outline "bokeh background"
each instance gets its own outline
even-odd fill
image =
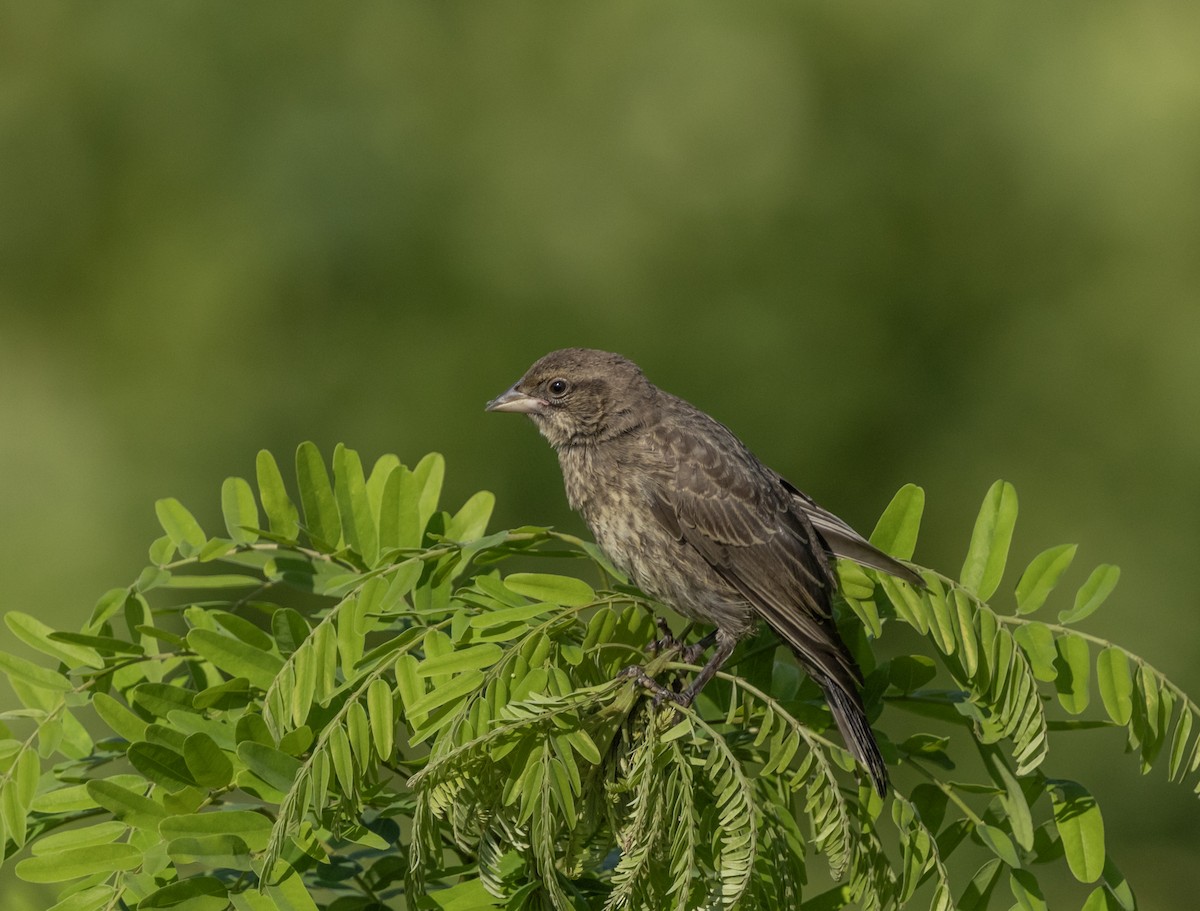
[[[3,3],[0,22],[0,605],[76,627],[101,592],[134,577],[157,530],[152,501],[176,495],[213,523],[223,477],[252,474],[255,451],[345,441],[369,458],[393,450],[409,463],[434,448],[448,456],[450,501],[485,487],[499,495],[496,524],[547,523],[582,530],[564,503],[556,463],[527,422],[481,410],[541,353],[566,344],[617,349],[641,363],[651,378],[728,422],[772,465],[865,531],[902,482],[923,484],[929,498],[918,561],[956,573],[980,498],[997,476],[1014,481],[1022,501],[1012,572],[1045,546],[1075,540],[1081,553],[1066,583],[1080,583],[1095,562],[1120,563],[1123,582],[1089,629],[1121,641],[1200,694],[1200,510],[1200,4],[897,4],[875,0],[853,4],[465,4]],[[1097,733],[1050,755],[1049,772],[1076,773],[1102,800],[1111,851],[1150,909],[1193,909],[1200,880],[1200,806],[1189,788],[1141,776],[1116,739]],[[45,898],[6,886],[5,908],[41,909]]]

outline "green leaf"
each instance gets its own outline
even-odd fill
[[[93,707],[104,722],[117,734],[130,742],[136,741],[144,738],[147,724],[144,720],[108,694],[100,692],[93,697]]]
[[[599,750],[594,741],[585,729],[579,728],[568,732],[564,735],[566,740],[575,752],[587,762],[593,765],[599,765],[602,757]],[[689,720],[685,719],[663,735],[661,741],[665,743],[671,740],[686,735],[692,726]],[[682,730],[685,724],[688,730]]]
[[[537,601],[543,601],[564,606],[584,606],[592,603],[597,599],[593,589],[581,580],[566,576],[535,573],[514,573],[504,577],[503,584],[509,590]]]
[[[471,670],[478,670],[495,664],[503,655],[503,649],[498,645],[487,643],[456,650],[442,655],[426,658],[417,665],[416,674],[420,677],[432,677],[445,674],[455,674]]]
[[[251,866],[250,851],[244,840],[234,835],[212,835],[208,836],[176,838],[169,841],[166,846],[166,852],[173,862],[177,864],[203,863],[210,867],[224,867],[245,870],[249,870]]]
[[[1048,682],[1055,680],[1058,674],[1056,662],[1058,656],[1053,633],[1046,625],[1034,620],[1018,627],[1013,633],[1014,638],[1026,654],[1035,677],[1040,680]]]
[[[985,845],[1008,866],[1016,868],[1021,866],[1020,858],[1014,845],[1006,832],[996,827],[984,824],[976,826],[976,832]]]
[[[64,786],[42,792],[35,797],[30,808],[35,812],[51,814],[65,814],[94,809],[96,805],[95,801],[88,795],[86,784]]]
[[[113,820],[78,828],[55,832],[50,835],[39,838],[30,848],[35,856],[54,854],[71,848],[86,847],[112,843],[123,837],[129,828],[125,823]]]
[[[98,873],[110,873],[137,868],[143,861],[143,849],[127,843],[113,844],[75,848],[49,855],[24,859],[16,865],[15,872],[24,881],[34,883],[48,883],[63,882],[88,876]]]
[[[969,597],[960,590],[953,591],[955,625],[955,637],[959,647],[960,662],[968,680],[975,678],[979,660],[979,646],[975,631],[974,606]]]
[[[137,906],[140,911],[148,911],[171,908],[187,903],[186,911],[224,911],[228,906],[228,888],[221,880],[213,876],[203,875],[180,880],[162,887],[141,899]]]
[[[1110,858],[1106,858],[1102,875],[1103,884],[1119,907],[1127,911],[1136,911],[1137,904],[1129,883]]]
[[[930,783],[923,783],[916,786],[912,791],[910,795],[911,802],[917,810],[923,824],[930,832],[937,832],[941,827],[948,804],[948,795],[940,788]]]
[[[984,911],[988,906],[990,898],[1000,878],[1003,868],[999,859],[991,859],[981,866],[974,876],[955,906],[958,911]]]
[[[215,835],[235,836],[242,839],[251,851],[260,851],[266,848],[272,828],[272,821],[267,816],[254,811],[222,808],[205,812],[175,815],[164,819],[159,826],[159,831],[164,839],[187,838],[198,838]]]
[[[255,543],[259,536],[253,529],[260,527],[260,517],[251,486],[245,479],[238,477],[229,477],[223,482],[221,492],[222,513],[229,537],[238,544],[247,545]]]
[[[295,758],[271,746],[251,740],[240,742],[237,748],[237,756],[252,772],[273,788],[285,792],[291,789],[302,764]]]
[[[296,454],[296,472],[302,507],[309,537],[320,550],[330,552],[337,549],[342,536],[341,523],[328,472],[317,448],[310,440],[299,444]]]
[[[110,811],[114,817],[122,822],[135,827],[157,829],[158,823],[168,815],[161,804],[113,781],[107,780],[92,780],[87,783],[87,792],[98,805]]]
[[[921,591],[888,575],[882,575],[879,580],[898,616],[924,635],[928,634],[930,618],[928,602]]]
[[[484,676],[480,671],[468,671],[454,677],[448,682],[434,687],[432,691],[417,699],[408,708],[408,715],[419,716],[475,692],[483,682]]]
[[[349,547],[361,556],[369,566],[374,564],[378,556],[378,535],[366,491],[366,484],[361,461],[357,452],[338,443],[333,456],[336,502],[342,530]]]
[[[164,718],[171,712],[177,710],[194,711],[193,699],[194,693],[190,690],[170,684],[158,683],[141,683],[131,691],[131,701],[156,717]]]
[[[957,641],[956,637],[957,619],[950,602],[952,595],[945,594],[938,584],[933,583],[921,595],[928,606],[931,619],[930,630],[935,643],[944,654],[949,655],[955,651]]]
[[[1009,830],[1020,847],[1027,851],[1032,849],[1034,841],[1034,829],[1031,811],[1023,791],[1019,782],[1009,769],[1002,755],[996,749],[990,749],[985,753],[992,780],[1005,790],[999,797],[1000,803],[1004,813],[1004,818]]]
[[[479,491],[471,497],[451,519],[446,529],[446,537],[453,541],[464,542],[474,541],[483,536],[495,505],[495,495],[488,491]]]
[[[96,668],[103,668],[103,659],[93,648],[56,641],[50,637],[56,632],[49,626],[29,615],[18,611],[10,611],[5,614],[4,619],[11,631],[25,644],[72,667],[84,665]]]
[[[967,555],[960,574],[961,585],[985,603],[996,590],[1002,578],[1018,510],[1016,491],[1010,483],[997,480],[988,491],[976,521]]]
[[[365,596],[358,597],[348,597],[343,603],[338,613],[336,627],[336,642],[342,668],[353,668],[361,657],[367,629],[366,610],[367,605]]]
[[[443,456],[439,453],[429,453],[418,462],[412,473],[419,491],[418,504],[418,527],[423,531],[436,510],[444,479],[445,463]]]
[[[558,609],[558,605],[545,602],[536,602],[519,606],[489,611],[470,617],[469,625],[474,629],[485,630],[522,622]]]
[[[929,683],[936,676],[936,667],[932,659],[919,655],[901,655],[891,660],[889,664],[889,682],[902,693],[907,694],[914,692]]]
[[[865,607],[860,604],[856,606],[854,602],[863,602],[872,597],[874,590],[874,582],[862,567],[850,560],[838,560],[835,565],[835,569],[838,579],[837,589],[860,616]],[[872,637],[877,635],[873,628],[879,625],[877,615],[873,623],[869,624]],[[875,611],[875,606],[872,602],[869,606],[870,611]]]
[[[139,644],[105,636],[97,636],[78,633],[56,631],[49,634],[49,638],[57,642],[85,646],[103,654],[143,655],[146,650]]]
[[[234,553],[237,547],[236,541],[215,537],[208,541],[197,556],[199,563],[210,562],[222,559]]]
[[[63,675],[35,664],[23,658],[0,651],[0,670],[7,674],[13,684],[22,683],[39,689],[60,692],[67,692],[73,689],[71,682]]]
[[[305,884],[304,878],[298,875],[285,876],[277,885],[268,885],[261,892],[257,889],[249,889],[231,896],[236,911],[319,911]],[[350,907],[352,911],[356,906],[352,903]]]
[[[1055,682],[1060,702],[1067,711],[1073,714],[1080,714],[1086,709],[1090,699],[1090,655],[1087,642],[1079,636],[1072,634],[1059,636],[1055,643],[1058,654],[1056,665],[1058,673]]]
[[[39,758],[36,752],[29,750],[25,750],[19,753],[16,764],[7,771],[11,777],[8,784],[12,789],[17,801],[23,812],[27,811],[32,803],[37,791],[41,770]]]
[[[207,537],[192,514],[175,497],[156,500],[155,507],[156,514],[162,527],[183,557],[192,557],[199,553],[207,541]]]
[[[203,787],[211,789],[221,789],[233,779],[233,764],[213,739],[203,732],[195,732],[185,739],[183,754],[187,767],[197,782]]]
[[[376,678],[371,683],[368,689],[367,700],[368,713],[372,735],[377,753],[385,762],[390,761],[394,746],[394,702],[390,685],[382,679]]]
[[[395,454],[386,453],[378,458],[373,465],[366,482],[366,489],[373,516],[378,524],[382,505],[383,493],[387,480],[394,471],[401,466],[399,458]]]
[[[264,580],[258,577],[242,574],[183,575],[172,574],[161,583],[162,587],[180,589],[218,589],[260,587],[264,586]]]
[[[246,677],[252,685],[264,690],[269,689],[284,663],[280,657],[257,648],[242,641],[215,631],[203,629],[193,629],[188,633],[187,640],[188,646],[221,670],[235,677]]]
[[[189,771],[184,757],[177,752],[163,745],[147,741],[140,741],[130,745],[127,754],[130,761],[137,770],[150,781],[160,784],[169,790],[177,790],[184,787],[195,786],[197,782]]]
[[[332,761],[336,777],[340,786],[342,793],[349,795],[354,794],[356,781],[355,766],[348,737],[344,728],[335,726],[328,735],[327,744],[328,753]]]
[[[366,768],[372,759],[370,726],[366,711],[361,702],[355,701],[350,704],[346,714],[346,728],[348,739],[352,748],[356,768]]]
[[[1100,810],[1091,794],[1081,785],[1072,781],[1048,780],[1046,787],[1052,801],[1055,822],[1071,872],[1080,882],[1091,883],[1100,878],[1105,866],[1104,826]]]
[[[24,845],[27,835],[28,820],[27,809],[21,802],[18,788],[15,782],[6,782],[0,786],[0,835],[6,835],[6,841],[11,840],[17,849]]]
[[[148,554],[151,563],[157,566],[164,566],[172,560],[176,553],[176,547],[169,535],[163,535],[155,540],[149,547]]]
[[[1168,779],[1175,780],[1184,770],[1184,761],[1193,725],[1193,716],[1186,704],[1181,709],[1172,739],[1168,768]]]
[[[1097,658],[1097,681],[1103,704],[1110,718],[1115,722],[1122,725],[1128,725],[1132,716],[1133,681],[1127,656],[1122,650],[1114,646],[1110,646],[1101,651]]]
[[[299,512],[288,495],[280,472],[274,456],[265,449],[259,452],[255,462],[260,499],[268,518],[271,533],[286,541],[295,541],[299,532]]]
[[[78,719],[74,713],[68,710],[64,710],[60,718],[62,727],[62,738],[57,747],[58,751],[70,759],[82,760],[94,752],[94,742],[87,730]],[[46,729],[43,727],[39,734]]]
[[[489,893],[479,878],[463,880],[449,888],[432,891],[429,896],[432,904],[427,907],[441,911],[482,911],[501,907],[501,900],[494,897]]]
[[[910,560],[914,552],[925,502],[925,494],[922,488],[910,483],[900,488],[884,511],[869,538],[870,543],[886,553],[903,560]]]
[[[308,636],[311,630],[307,622],[299,612],[291,608],[281,607],[274,611],[271,618],[271,632],[281,653],[285,655],[292,655]]]
[[[115,906],[115,889],[108,885],[99,885],[71,893],[61,901],[53,905],[48,911],[106,911]]]
[[[1013,870],[1009,876],[1010,889],[1017,903],[1016,907],[1025,911],[1046,911],[1047,904],[1037,879],[1027,870]]]
[[[210,609],[204,612],[205,622],[194,622],[194,626],[211,629],[211,625],[207,621],[211,620],[218,626],[230,633],[238,639],[261,650],[270,651],[275,643],[271,636],[254,623],[242,616],[224,610]],[[189,619],[194,615],[189,614]]]
[[[1077,545],[1069,544],[1049,548],[1036,556],[1025,570],[1017,586],[1015,595],[1018,614],[1028,614],[1037,610],[1043,605],[1065,571],[1071,565],[1077,550]]]
[[[420,546],[423,529],[420,519],[420,485],[413,473],[403,466],[399,466],[391,472],[384,485],[379,512],[379,539],[382,552],[397,547],[409,548]]]
[[[1077,622],[1091,615],[1109,596],[1119,580],[1120,570],[1116,565],[1102,564],[1095,569],[1077,593],[1072,610],[1060,612],[1059,617],[1060,622],[1066,624]]]

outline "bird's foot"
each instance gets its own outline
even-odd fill
[[[655,622],[661,636],[647,646],[647,650],[650,654],[655,655],[667,650],[678,650],[683,663],[690,664],[696,664],[700,658],[714,642],[717,633],[713,631],[692,645],[685,645],[684,640],[674,635],[664,618],[656,617]]]
[[[656,655],[664,651],[681,648],[683,644],[681,640],[675,637],[665,619],[657,616],[654,621],[661,637],[651,642],[647,647],[647,651],[652,655]]]
[[[653,705],[660,706],[666,701],[684,707],[690,706],[695,695],[690,689],[680,692],[665,686],[646,673],[644,667],[634,665],[625,668],[621,673],[621,677],[632,679],[652,694]]]
[[[705,639],[683,648],[680,656],[683,663],[690,664],[697,664],[699,659],[712,643],[708,636]]]

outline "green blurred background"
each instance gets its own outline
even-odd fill
[[[0,605],[74,628],[100,593],[135,576],[157,531],[152,501],[174,494],[212,524],[225,475],[251,475],[259,447],[289,455],[303,438],[414,459],[435,448],[448,456],[450,501],[483,487],[498,494],[497,525],[536,522],[582,529],[565,504],[554,457],[525,421],[484,414],[482,406],[549,348],[576,344],[620,350],[654,379],[730,424],[772,465],[865,531],[900,484],[914,480],[929,493],[919,561],[956,573],[980,497],[997,476],[1014,481],[1023,502],[1013,562],[1064,540],[1081,544],[1073,584],[1099,561],[1121,564],[1123,582],[1089,629],[1121,641],[1199,694],[1196,558],[1200,541],[1200,4],[1011,4],[450,4],[4,3],[0,13]],[[1116,737],[1086,734],[1050,754],[1048,774],[1076,774],[1101,797],[1112,853],[1151,909],[1193,909],[1200,878],[1200,807],[1188,788],[1141,776]],[[7,908],[44,908],[44,898],[10,891]]]

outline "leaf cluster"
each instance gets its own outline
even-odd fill
[[[1073,545],[1045,550],[1021,575],[1010,614],[990,606],[1003,577],[1018,507],[1012,486],[998,481],[986,496],[957,580],[924,569],[922,590],[846,563],[840,566],[843,625],[868,672],[864,696],[893,769],[894,795],[883,802],[836,741],[818,691],[765,634],[745,644],[692,708],[659,707],[643,692],[630,666],[679,687],[694,670],[672,646],[649,651],[661,607],[630,587],[592,545],[542,526],[487,533],[494,498],[479,492],[452,513],[439,506],[445,464],[432,454],[410,468],[385,455],[366,471],[357,453],[339,445],[329,467],[307,442],[295,453],[296,498],[270,452],[258,454],[255,483],[230,477],[221,488],[224,533],[212,535],[174,498],[155,504],[164,535],[151,545],[149,565],[129,586],[105,593],[80,631],[54,631],[29,614],[7,614],[9,629],[54,665],[0,652],[0,667],[21,703],[0,723],[0,843],[26,881],[63,884],[58,911],[441,908],[622,909],[901,907],[917,899],[935,909],[995,907],[1003,883],[1021,908],[1046,907],[1037,872],[1062,861],[1089,889],[1086,908],[1135,908],[1132,891],[1106,852],[1101,811],[1082,784],[1043,773],[1052,733],[1119,726],[1144,772],[1163,764],[1173,779],[1200,772],[1195,703],[1146,661],[1077,628],[1114,589],[1117,569],[1095,569],[1054,622],[1036,620],[1076,556]],[[900,490],[875,529],[873,542],[904,560],[912,558],[925,499],[919,487]],[[875,665],[866,643],[900,623],[929,647]],[[1088,719],[1093,669],[1105,716]],[[582,574],[533,572],[569,560]],[[968,744],[978,758],[968,770],[958,756]],[[975,875],[951,881],[964,862]]]

